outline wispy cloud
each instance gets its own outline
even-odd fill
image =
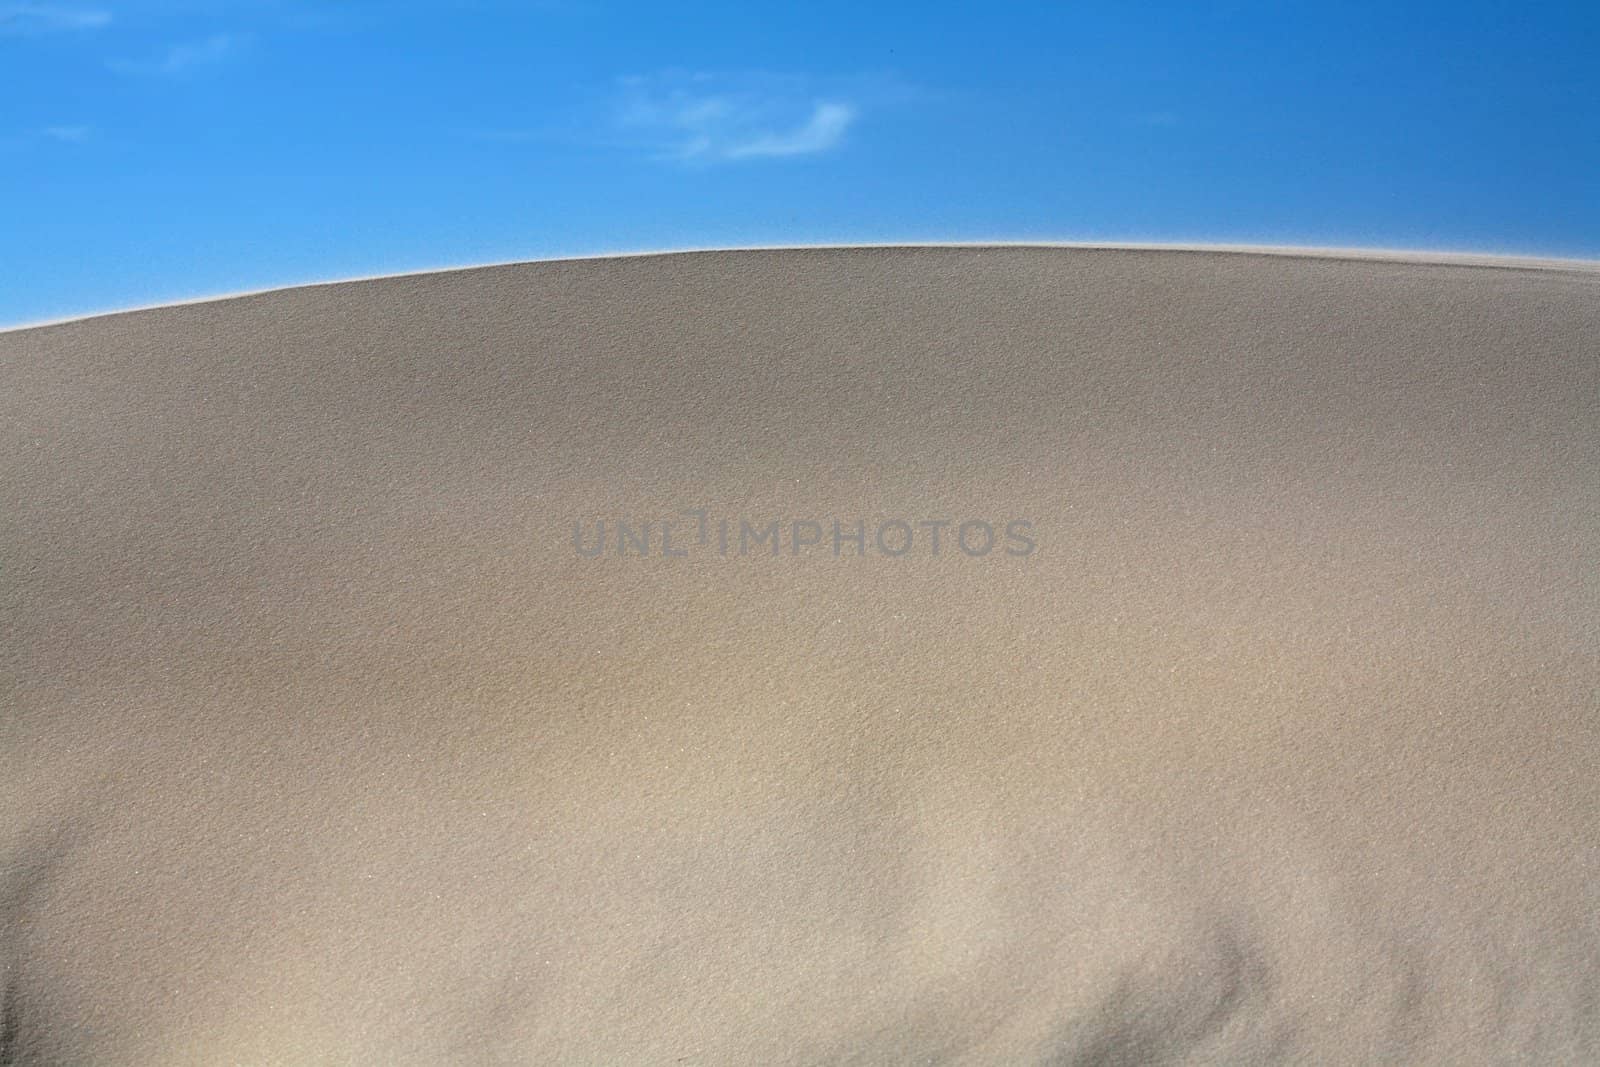
[[[237,50],[241,42],[236,34],[219,33],[198,41],[180,43],[169,46],[163,53],[151,59],[140,61],[117,61],[110,64],[111,69],[122,74],[161,77],[179,77],[221,64]]]
[[[657,158],[690,162],[713,163],[814,155],[836,149],[860,116],[861,106],[834,87],[831,91],[802,78],[771,75],[724,75],[697,73],[624,78],[619,83],[613,114],[615,129],[625,142]]]
[[[98,29],[109,25],[112,21],[112,15],[105,10],[44,5],[0,5],[0,35],[27,36]]]
[[[45,127],[40,131],[45,138],[61,143],[80,144],[88,141],[92,133],[91,127],[83,125],[57,125]]]
[[[724,153],[728,159],[805,155],[829,150],[837,144],[856,117],[856,110],[852,105],[833,102],[817,102],[805,124],[785,132],[767,133],[747,141],[729,146]]]

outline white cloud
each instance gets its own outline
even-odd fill
[[[43,128],[40,132],[47,138],[57,142],[77,144],[87,142],[92,132],[90,127],[82,125],[57,125]]]
[[[111,23],[112,17],[109,12],[96,9],[72,8],[49,5],[0,5],[0,35],[28,36],[58,32],[82,31],[103,28]]]
[[[148,61],[120,61],[110,64],[111,68],[119,73],[148,76],[171,77],[181,76],[203,68],[216,66],[229,57],[237,48],[239,40],[234,34],[214,34],[203,40],[172,45],[160,56]]]
[[[810,117],[803,125],[788,132],[764,134],[746,142],[732,145],[725,152],[726,158],[779,157],[810,154],[829,150],[837,144],[854,120],[856,112],[851,105],[831,102],[820,102],[815,105]]]
[[[615,128],[625,141],[657,158],[710,163],[811,155],[826,152],[838,146],[859,115],[859,106],[832,93],[822,93],[805,79],[772,75],[718,75],[699,73],[625,78],[619,84],[614,111]]]

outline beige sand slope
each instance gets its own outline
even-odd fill
[[[7,1064],[632,1064],[1595,1063],[1600,1046],[1600,271],[1170,251],[932,248],[747,252],[544,263],[313,287],[0,334],[1,958]]]

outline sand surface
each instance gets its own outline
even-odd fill
[[[1175,251],[930,248],[760,251],[539,263],[296,289],[0,334],[0,1064],[19,1065],[1600,1063],[1600,270]]]

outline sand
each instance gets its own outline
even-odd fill
[[[536,263],[309,287],[0,333],[0,1062],[11,1064],[636,1064],[1595,1063],[1600,1057],[1600,276],[1592,266],[1184,251],[1004,247],[750,251]]]

